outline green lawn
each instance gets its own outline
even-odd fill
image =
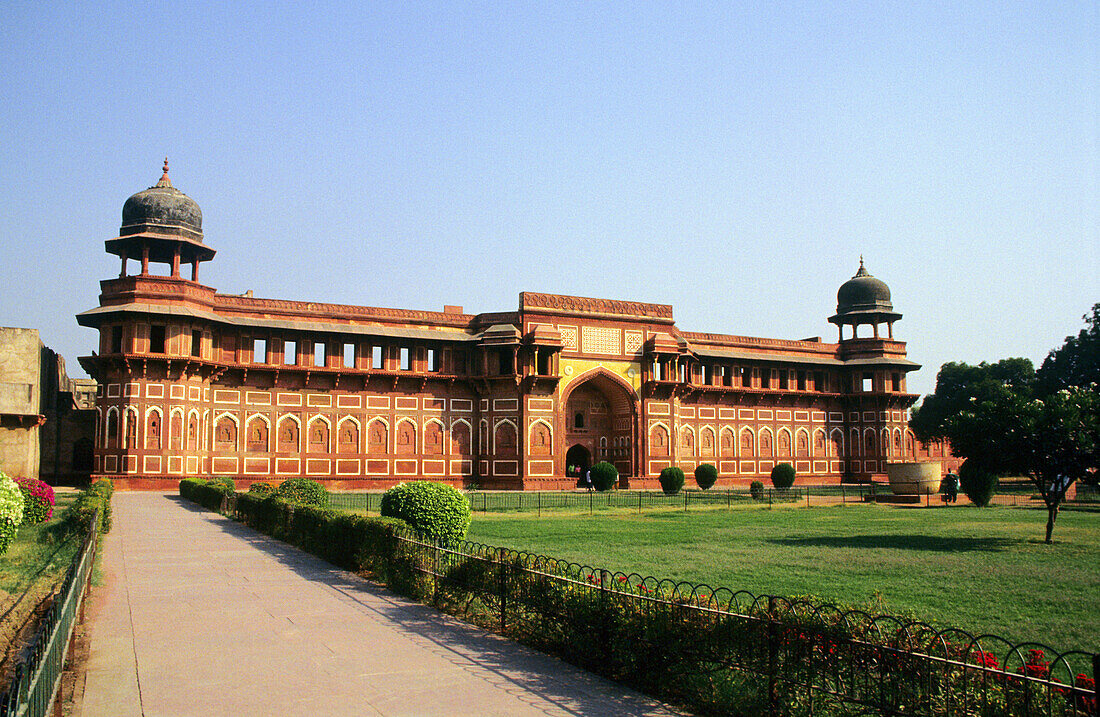
[[[81,544],[80,535],[62,543],[45,542],[38,540],[47,527],[57,522],[65,508],[77,495],[73,492],[58,492],[52,520],[42,524],[21,526],[17,536],[5,554],[0,558],[0,645],[9,645],[23,627],[41,601],[59,585]],[[0,648],[0,662],[4,655]]]
[[[955,507],[927,509],[853,504],[835,507],[642,512],[614,511],[589,515],[549,516],[476,514],[467,539],[553,556],[608,569],[780,595],[811,594],[847,604],[869,606],[880,612],[906,612],[938,625],[998,634],[1011,640],[1042,642],[1055,648],[1100,651],[1100,512],[1062,511],[1055,529],[1053,546],[1042,543],[1046,512],[1032,509]]]

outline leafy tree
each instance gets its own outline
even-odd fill
[[[1067,489],[1077,480],[1095,480],[1095,472],[1100,463],[1100,390],[1096,382],[1070,383],[1088,379],[1089,350],[1094,354],[1099,343],[1094,338],[1100,325],[1099,303],[1090,317],[1085,317],[1089,327],[1077,337],[1068,337],[1065,346],[1050,353],[1038,377],[1027,359],[1007,359],[994,364],[981,363],[977,366],[955,363],[944,364],[938,376],[935,394],[927,396],[910,424],[920,440],[947,439],[955,454],[976,462],[974,467],[1000,475],[1016,473],[1028,476],[1041,495],[1048,510],[1045,541],[1050,543],[1056,518]]]
[[[1038,370],[1037,376],[1041,389],[1046,393],[1051,393],[1064,388],[1094,384],[1100,385],[1100,302],[1092,306],[1092,312],[1083,316],[1087,326],[1076,336],[1067,337],[1063,346],[1050,352]]]

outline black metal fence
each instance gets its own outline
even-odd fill
[[[90,585],[99,534],[100,515],[98,509],[91,519],[82,545],[72,562],[48,612],[43,617],[37,631],[21,655],[12,680],[6,692],[0,696],[0,717],[15,716],[41,717],[52,712],[59,715],[61,710],[55,709],[66,656],[71,646],[74,629],[78,621],[83,621],[85,601]]]
[[[977,635],[829,605],[616,572],[475,543],[444,547],[407,535],[400,540],[409,562],[426,582],[419,590],[443,607],[608,676],[704,712],[719,714],[859,714],[951,716],[958,715],[1097,715],[1096,682],[1100,655],[1078,652],[1060,653],[1043,644],[1013,644],[994,635]]]

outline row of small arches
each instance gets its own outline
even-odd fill
[[[714,428],[707,426],[698,430],[698,440],[693,426],[683,426],[679,432],[679,455],[701,456],[826,457],[840,457],[845,455],[877,455],[898,456],[914,454],[915,439],[911,431],[904,433],[905,449],[901,428],[882,428],[881,433],[870,427],[861,430],[854,428],[850,431],[848,445],[852,450],[850,454],[846,454],[844,431],[836,427],[827,434],[823,428],[814,429],[812,434],[805,428],[797,428],[792,435],[791,429],[782,428],[774,432],[769,426],[754,430],[746,426],[736,432],[730,427],[722,427],[716,444]],[[655,422],[650,428],[649,453],[655,456],[669,456],[671,452],[670,434],[667,425]]]

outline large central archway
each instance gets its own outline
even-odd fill
[[[615,465],[622,479],[635,474],[635,442],[637,419],[636,401],[633,391],[617,377],[604,369],[598,369],[580,377],[569,386],[564,397],[565,413],[565,446],[583,446],[588,452],[593,463],[606,460]]]

